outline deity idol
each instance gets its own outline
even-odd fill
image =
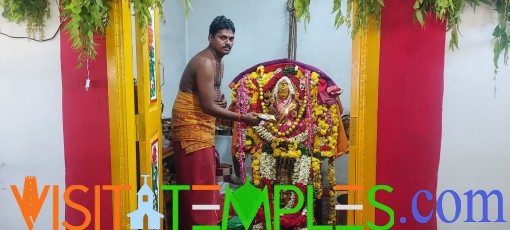
[[[299,97],[299,92],[295,88],[293,82],[287,77],[282,77],[276,84],[270,100],[269,109],[270,107],[270,113],[274,114],[279,119],[276,125],[276,129],[277,131],[288,135],[293,136],[302,132],[307,128],[304,123],[300,121],[303,116],[303,113],[305,109],[303,102]]]

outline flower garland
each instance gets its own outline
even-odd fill
[[[254,126],[253,129],[258,135],[261,138],[268,142],[272,142],[278,138],[272,134],[265,129],[262,125],[258,125],[260,126]],[[298,143],[302,143],[306,141],[308,138],[308,130],[305,130],[305,131],[293,137],[287,138],[283,137],[284,140],[289,141],[294,141]],[[315,129],[314,129],[315,133],[319,130]]]
[[[312,98],[312,100],[308,100],[306,105],[307,107],[307,111],[306,109],[307,115],[307,120],[308,130],[313,130],[313,120],[311,112],[312,110],[312,102],[315,98],[315,102],[317,97],[313,98],[311,96],[310,81],[310,71],[306,69],[305,76],[305,84],[306,90],[305,88],[306,97],[310,99],[311,98]],[[307,146],[309,147],[310,151],[312,150],[314,137],[313,133],[311,133],[308,137]]]
[[[318,158],[314,157],[312,157],[312,167],[313,177],[312,181],[314,190],[314,194],[316,199],[321,199],[322,197],[322,180],[321,169],[322,163]]]
[[[243,184],[246,183],[246,176],[244,159],[245,157],[244,148],[244,144],[245,134],[242,122],[238,121],[237,125],[238,129],[237,140],[237,151],[239,166],[240,166],[241,180]],[[248,96],[246,87],[244,83],[244,79],[246,79],[246,74],[240,82],[240,86],[238,90],[238,100],[236,103],[237,112],[246,113],[248,110],[247,103],[248,105]]]
[[[261,175],[260,170],[261,164],[260,166],[262,149],[259,148],[256,152],[252,157],[252,177],[253,183],[255,186],[259,186],[260,185]]]
[[[322,160],[334,156],[336,152],[338,133],[338,126],[340,121],[336,104],[332,105],[325,105],[317,105],[313,110],[312,117],[314,122],[316,122],[319,130],[318,135],[314,137],[313,146],[313,151],[317,158]],[[313,104],[318,104],[317,99],[317,88],[313,87],[311,91],[312,101]],[[314,72],[312,75],[311,84],[318,84],[318,75]]]
[[[274,157],[280,159],[280,158],[293,159],[299,159],[303,155],[310,156],[309,150],[305,145],[298,143],[294,141],[287,141],[281,138],[279,138],[272,142],[266,142],[262,147],[262,151],[273,156]]]
[[[294,141],[290,141],[286,142],[282,139],[280,138],[273,142],[275,144],[273,148],[273,145],[271,146],[273,149],[273,156],[276,157],[287,158],[296,159],[300,157],[301,157],[302,153],[298,148],[298,143]]]
[[[294,172],[292,178],[295,183],[306,184],[308,184],[309,180],[310,172],[309,174],[310,166],[312,161],[312,157],[304,155],[295,162],[294,167]]]
[[[271,221],[274,221],[274,213],[272,212],[274,205],[274,189],[276,170],[276,158],[264,151],[261,156],[260,168],[262,177],[261,182],[261,187],[268,187],[271,215]],[[309,174],[312,157],[303,155],[294,162],[294,171],[292,177],[293,185],[299,188],[306,198],[306,184],[308,184],[309,178]],[[284,229],[295,228],[302,228],[306,227],[306,222],[307,218],[306,213],[306,207],[300,212],[291,214],[287,214],[280,217],[280,224]],[[259,224],[265,222],[264,211],[262,206],[256,214],[256,224],[254,225],[254,229],[259,229],[264,227]],[[289,209],[295,207],[298,201],[295,199],[295,195],[293,192],[289,201],[285,205],[284,209]]]
[[[254,185],[260,188],[268,187],[270,206],[274,205],[274,185],[278,182],[277,175],[277,167],[283,167],[288,170],[292,167],[293,172],[290,179],[292,184],[301,188],[305,195],[307,184],[313,184],[315,199],[322,199],[322,181],[321,168],[324,159],[329,158],[328,171],[328,182],[330,189],[330,202],[333,213],[329,217],[330,222],[335,220],[334,186],[336,181],[332,156],[336,153],[339,121],[338,106],[319,103],[318,98],[320,85],[325,84],[319,73],[295,66],[281,66],[264,68],[261,64],[256,71],[245,74],[239,81],[232,85],[232,101],[236,104],[238,113],[250,111],[268,113],[273,113],[274,96],[271,91],[283,77],[288,77],[291,82],[300,88],[294,87],[296,94],[296,103],[300,106],[292,115],[295,119],[293,123],[289,123],[286,130],[280,131],[280,127],[271,123],[263,122],[258,126],[248,127],[239,123],[238,128],[238,145],[242,143],[246,146],[242,149],[238,146],[236,155],[243,170],[245,153],[253,154],[252,163],[252,181]],[[281,227],[286,228],[300,229],[306,227],[306,211],[281,216]],[[263,209],[259,209],[253,228],[257,229],[266,227],[256,223],[264,223]],[[290,198],[283,207],[288,209],[294,207],[297,203],[295,194],[291,193]],[[297,125],[302,128],[296,130]],[[271,212],[271,221],[274,217]]]
[[[260,159],[259,165],[260,170],[261,180],[265,180],[263,179],[274,181],[276,178],[276,159],[271,155],[265,152],[262,152]]]
[[[336,208],[335,210],[336,204],[335,193],[334,186],[336,185],[335,170],[334,160],[335,159],[331,158],[328,161],[328,174],[329,194],[330,210],[330,214],[329,218],[328,225],[335,225],[336,221]]]

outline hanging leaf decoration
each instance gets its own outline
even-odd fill
[[[33,38],[39,33],[39,39],[43,39],[44,35],[45,20],[50,17],[50,4],[49,0],[0,0],[0,5],[3,9],[2,16],[10,21],[18,23],[22,23],[26,22],[27,26],[26,30],[28,37]]]
[[[461,15],[465,5],[467,3],[476,9],[476,7],[483,3],[495,7],[496,11],[498,14],[498,22],[492,34],[495,39],[493,61],[495,67],[495,71],[497,72],[500,56],[503,55],[503,60],[505,64],[508,64],[508,52],[510,41],[509,36],[510,30],[508,26],[510,23],[510,0],[416,0],[414,5],[415,13],[415,17],[423,27],[425,24],[423,17],[426,13],[431,12],[435,14],[439,19],[447,23],[447,29],[451,34],[451,38],[449,42],[449,48],[452,50],[459,48],[458,43],[460,32],[459,28],[461,21]]]
[[[478,6],[482,3],[494,7],[498,15],[498,23],[492,33],[495,39],[493,61],[496,71],[502,55],[504,64],[508,64],[509,55],[508,55],[510,40],[510,0],[415,0],[413,7],[415,11],[412,18],[424,28],[426,15],[432,13],[447,24],[447,30],[452,34],[449,43],[449,48],[453,50],[458,47],[458,43],[460,32],[461,15],[466,3],[474,7]],[[86,58],[94,58],[97,53],[95,49],[94,34],[104,35],[105,27],[109,25],[108,12],[111,8],[108,4],[112,0],[92,0],[88,1],[80,0],[61,0],[61,7],[63,19],[68,20],[64,30],[69,33],[72,44],[72,48],[80,52],[79,59],[81,66]],[[351,36],[355,37],[359,32],[365,33],[368,28],[370,19],[374,18],[378,27],[380,26],[382,8],[384,4],[384,0],[348,0],[345,13],[341,9],[341,0],[333,0],[333,8],[332,13],[336,13],[334,27],[338,28],[345,24],[351,31]],[[3,9],[2,16],[10,21],[18,23],[27,22],[27,34],[32,38],[38,33],[42,39],[44,35],[44,22],[50,15],[50,0],[0,0],[0,5]],[[129,0],[134,6],[134,12],[137,17],[139,27],[142,32],[142,41],[145,41],[147,30],[147,23],[151,10],[157,9],[163,23],[165,19],[162,8],[164,0]],[[311,18],[309,8],[311,0],[294,0],[294,4],[297,20],[303,19],[305,29]],[[191,0],[181,0],[185,9],[185,17],[188,17],[191,6]]]

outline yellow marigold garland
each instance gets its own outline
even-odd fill
[[[259,186],[260,184],[261,177],[260,170],[260,161],[262,149],[258,149],[252,158],[252,177],[253,183],[255,186]]]
[[[314,189],[316,196],[317,199],[321,199],[322,197],[322,180],[321,171],[320,171],[322,163],[318,158],[314,157],[312,157],[312,161],[313,177],[312,181]]]
[[[329,194],[330,210],[330,214],[329,218],[328,225],[335,225],[336,223],[336,211],[335,206],[336,208],[335,192],[334,187],[336,184],[335,170],[334,159],[330,158],[328,161],[328,176]]]

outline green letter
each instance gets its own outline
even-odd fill
[[[310,230],[330,230],[334,227],[325,225],[320,225],[314,226],[314,201],[313,196],[314,198],[314,193],[313,186],[311,185],[307,185],[307,228]]]
[[[179,222],[178,215],[178,191],[181,190],[190,190],[190,186],[188,185],[162,185],[161,187],[163,191],[169,190],[173,190],[172,195],[172,213],[173,223],[172,228],[174,229],[178,229],[178,220]]]
[[[375,200],[375,193],[379,190],[383,190],[387,191],[391,193],[393,189],[392,187],[385,185],[376,185],[370,189],[368,196],[369,202],[371,204],[376,208],[378,208],[385,212],[389,214],[390,219],[388,223],[386,225],[382,226],[378,226],[368,220],[367,225],[370,229],[378,229],[383,230],[390,229],[394,224],[394,213],[393,209],[385,205],[380,203]]]
[[[248,229],[256,215],[259,208],[263,203],[266,222],[266,229],[271,229],[271,223],[268,191],[266,187],[261,191],[250,183],[248,182],[232,193],[229,188],[226,190],[223,215],[222,220],[222,224],[221,229],[226,230],[227,228],[230,203],[231,203],[238,216],[246,230]]]
[[[274,228],[275,230],[279,230],[280,228],[280,215],[283,214],[288,214],[295,213],[300,210],[304,203],[302,191],[297,187],[292,185],[276,185],[275,187],[274,194],[275,198],[274,199]],[[289,190],[294,191],[296,195],[295,200],[296,198],[298,202],[294,208],[288,209],[281,209],[280,206],[280,192],[283,190]]]

